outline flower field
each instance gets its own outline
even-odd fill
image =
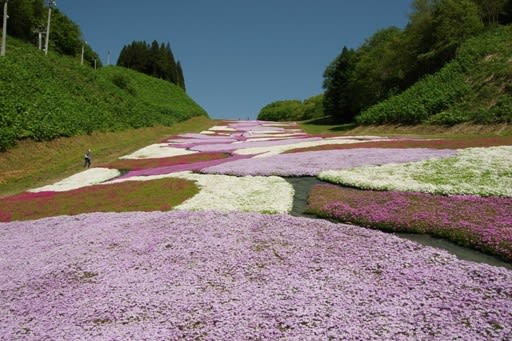
[[[0,221],[25,220],[38,219],[44,217],[62,215],[74,215],[82,213],[99,212],[155,211],[167,211],[181,204],[195,195],[198,191],[197,186],[190,180],[172,178],[174,179],[158,179],[151,181],[128,182],[117,184],[101,184],[64,191],[29,192],[0,199]]]
[[[2,339],[139,339],[154,340],[209,339],[402,339],[475,340],[508,339],[512,332],[512,272],[507,269],[461,261],[447,253],[376,231],[318,220],[280,215],[262,215],[254,213],[230,213],[176,211],[167,213],[96,213],[71,217],[56,217],[37,221],[7,223],[2,226],[1,270],[2,274],[0,304],[3,308],[0,329]]]
[[[397,164],[387,164],[377,167],[363,167],[346,170],[332,170],[323,172],[318,175],[320,179],[343,185],[367,189],[426,192],[449,195],[460,194],[470,194],[488,196],[512,196],[512,146],[499,146],[501,147],[473,148],[462,149],[453,157],[396,165]]]
[[[511,269],[461,260],[445,251],[399,238],[380,230],[426,233],[512,261],[512,138],[481,138],[460,140],[370,136],[314,136],[304,133],[296,124],[255,121],[226,121],[204,132],[179,134],[53,184],[0,199],[0,329],[0,339],[13,340],[225,340],[319,340],[330,339],[362,340],[507,340],[512,338],[512,273]],[[309,209],[318,219],[291,216],[295,191],[284,177],[315,176],[333,183],[314,186],[309,195]]]
[[[512,197],[487,197],[462,195],[452,196],[442,196],[423,193],[385,191],[381,192],[373,191],[364,191],[326,184],[315,186],[310,194],[308,211],[324,217],[394,232],[404,232],[427,233],[434,236],[448,239],[461,245],[478,249],[484,252],[496,255],[512,263]]]
[[[204,168],[201,172],[216,174],[229,174],[238,176],[255,175],[304,176],[315,176],[324,171],[332,169],[338,169],[351,168],[366,165],[377,165],[389,162],[402,163],[430,158],[444,157],[456,154],[451,150],[446,150],[424,149],[420,148],[414,149],[399,149],[357,148],[352,149],[319,151],[297,153],[283,154],[261,158],[242,159]]]

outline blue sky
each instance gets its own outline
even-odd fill
[[[97,0],[57,0],[57,7],[81,27],[85,40],[99,54],[104,65],[108,64],[108,50],[111,64],[116,64],[120,49],[135,40],[169,42],[176,59],[182,64],[188,94],[214,118],[254,119],[263,106],[277,100],[288,99],[306,99],[322,92],[323,72],[344,46],[357,48],[377,30],[391,26],[404,27],[407,23],[413,0],[162,0],[141,1]]]

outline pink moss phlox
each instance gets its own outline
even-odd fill
[[[233,155],[226,158],[212,160],[202,161],[191,163],[186,163],[175,165],[170,166],[158,167],[147,169],[143,169],[130,171],[117,178],[120,179],[127,178],[135,176],[143,176],[158,175],[167,174],[185,171],[198,171],[204,168],[213,166],[218,165],[223,163],[243,159],[251,156],[239,155]]]
[[[284,145],[288,145],[303,142],[319,141],[321,138],[299,138],[288,138],[280,140],[265,141],[261,141],[243,142],[232,144],[205,145],[197,146],[189,149],[197,151],[208,151],[229,152],[234,150],[247,148],[266,147]]]
[[[202,172],[213,174],[224,174],[240,176],[251,175],[257,175],[304,176],[314,176],[323,171],[333,169],[337,169],[350,168],[367,165],[377,165],[389,163],[401,163],[424,160],[430,158],[451,156],[457,152],[451,150],[415,149],[396,149],[360,148],[354,149],[336,150],[283,154],[262,158],[255,158],[228,162],[203,169]]]
[[[212,141],[207,139],[194,139],[187,142],[181,140],[177,142],[174,142],[170,144],[171,146],[176,148],[191,149],[197,146],[206,145],[211,145],[222,144],[231,143],[239,140],[229,138],[229,139],[216,140]]]
[[[475,248],[485,252],[497,255],[512,262],[512,198],[506,197],[454,196],[442,196],[423,193],[403,192],[389,192],[367,191],[362,191],[343,189],[333,185],[318,185],[311,193],[310,202],[313,203],[325,192],[339,193],[340,199],[324,203],[322,207],[315,207],[322,215],[371,227],[390,229],[398,231],[427,233],[449,239],[455,242]]]
[[[42,191],[40,192],[25,192],[18,194],[1,198],[0,197],[0,201],[4,201],[3,200],[15,202],[16,201],[22,201],[41,198],[50,198],[52,197],[57,193],[53,191]]]
[[[353,226],[284,215],[271,215],[182,211],[163,213],[90,214],[70,217],[64,216],[33,221],[0,224],[1,247],[0,252],[0,305],[3,309],[0,321],[0,338],[7,340],[185,340],[196,339],[235,340],[264,339],[311,340],[326,339],[365,340],[431,340],[507,340],[512,334],[512,272],[506,269],[463,261],[445,252],[379,232]]]

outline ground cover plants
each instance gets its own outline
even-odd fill
[[[512,272],[506,268],[460,260],[447,252],[408,241],[374,229],[414,231],[433,234],[511,261],[511,198],[495,195],[510,181],[509,148],[499,143],[505,139],[483,140],[479,149],[461,142],[405,137],[308,135],[292,124],[257,121],[224,121],[200,133],[175,131],[160,135],[143,145],[118,146],[116,160],[93,150],[93,167],[83,172],[81,156],[86,145],[80,145],[77,171],[71,177],[39,184],[26,193],[0,198],[0,220],[0,241],[0,306],[7,308],[0,319],[0,339],[300,339],[469,339],[473,340],[506,339],[512,337]],[[474,187],[476,180],[487,184],[486,195],[442,195],[391,191],[363,191],[330,184],[315,187],[310,197],[310,212],[331,220],[291,217],[296,212],[295,199],[307,193],[296,193],[286,176],[314,175],[331,171],[360,171],[367,181],[371,176],[365,168],[392,167],[401,167],[428,162],[436,172],[424,172],[415,180],[427,182],[451,176]],[[297,151],[298,147],[318,148],[328,144],[328,150]],[[469,170],[478,173],[481,180],[470,179]],[[347,225],[333,220],[344,221],[359,225]]]
[[[319,174],[319,179],[339,184],[366,189],[427,192],[447,195],[452,194],[470,194],[488,196],[494,195],[499,196],[512,196],[512,146],[499,146],[501,147],[478,148],[471,148],[459,150],[455,156],[444,158],[427,160],[403,164],[386,164],[376,167],[366,166],[355,169],[326,171]]]
[[[187,164],[206,161],[216,160],[226,158],[230,155],[226,153],[196,153],[187,155],[165,158],[134,159],[119,159],[109,163],[98,166],[103,167],[122,170],[137,170],[173,166],[183,164]]]
[[[314,186],[310,193],[309,200],[308,212],[319,216],[353,224],[395,232],[425,233],[450,240],[460,245],[477,249],[498,256],[512,263],[512,197],[486,197],[465,195],[449,196],[434,195],[425,193],[386,191],[365,191],[326,184]]]
[[[292,186],[282,178],[278,177],[253,177],[251,176],[239,177],[224,175],[195,174],[186,171],[184,172],[173,172],[165,174],[147,175],[119,177],[103,184],[114,184],[130,181],[151,181],[156,179],[175,178],[179,178],[194,181],[201,191],[197,194],[174,209],[199,210],[236,211],[269,213],[273,214],[278,213],[285,213],[291,211],[292,207],[294,191]]]
[[[284,152],[285,153],[298,153],[308,151],[331,150],[354,148],[422,148],[445,149],[457,149],[475,147],[486,147],[508,145],[512,145],[512,136],[493,136],[491,137],[470,137],[454,139],[440,138],[421,139],[419,138],[398,138],[390,140],[375,141],[371,141],[349,144],[332,144],[320,145],[311,147],[291,149]]]
[[[217,174],[228,174],[240,176],[247,175],[269,175],[292,176],[315,176],[323,171],[334,169],[350,168],[365,165],[376,165],[391,162],[399,163],[453,155],[456,152],[449,150],[421,149],[390,149],[368,148],[360,148],[358,149],[347,149],[335,151],[318,151],[275,155],[266,157],[245,159],[227,162],[214,166],[204,168],[201,172]]]
[[[30,193],[24,193],[8,197],[0,198],[0,221],[29,220],[61,215],[74,215],[83,213],[100,212],[156,211],[167,211],[177,206],[197,193],[198,189],[194,182],[184,179],[161,179],[145,182],[127,182],[119,184],[87,186],[77,189],[60,192],[51,191]]]
[[[484,340],[509,338],[512,332],[511,270],[459,260],[450,254],[384,233],[326,221],[280,215],[275,216],[250,213],[231,213],[175,211],[169,212],[100,213],[3,224],[0,269],[2,275],[0,305],[5,307],[0,323],[1,336],[6,339],[217,339],[390,339]]]
[[[214,122],[202,115],[169,127],[160,126],[115,132],[102,133],[96,132],[91,134],[66,138],[59,138],[51,141],[37,142],[28,140],[20,141],[17,146],[5,152],[0,152],[0,196],[19,193],[27,189],[52,183],[83,170],[83,156],[85,151],[90,148],[93,153],[93,168],[117,160],[120,155],[126,155],[141,147],[153,143],[157,140],[176,134],[202,130],[211,126]]]

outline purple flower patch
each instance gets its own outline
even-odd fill
[[[366,339],[506,340],[512,335],[512,272],[502,268],[462,261],[447,253],[376,231],[318,220],[280,215],[275,216],[237,213],[185,212],[161,213],[115,213],[57,217],[34,221],[0,224],[0,308],[0,338],[5,340],[26,339],[38,340],[113,339],[123,340],[234,339]]]
[[[305,152],[299,153],[283,154],[267,157],[237,160],[202,169],[203,173],[235,175],[238,176],[253,175],[306,176],[314,176],[322,171],[334,169],[352,168],[365,165],[378,165],[388,163],[403,163],[422,160],[432,158],[447,157],[457,153],[453,150],[442,150],[421,148],[399,149],[373,148],[359,148],[353,149]]]
[[[228,162],[247,158],[250,156],[240,155],[233,155],[226,158],[209,160],[190,163],[185,163],[174,165],[144,169],[129,171],[116,179],[121,179],[136,176],[142,176],[159,175],[179,172],[186,171],[197,171],[207,167],[218,165],[225,162]]]

